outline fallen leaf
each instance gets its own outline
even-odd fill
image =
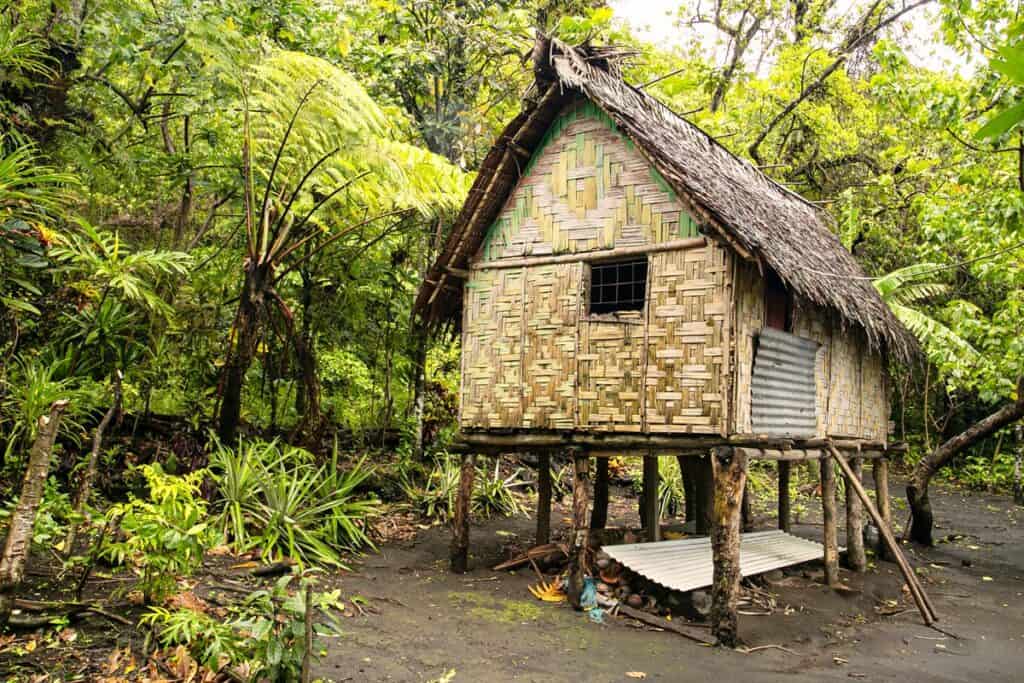
[[[982,575],[981,580],[986,582],[990,582],[994,580],[991,576],[983,576]]]
[[[646,679],[647,675],[645,672],[637,671],[629,671],[625,674],[628,678],[637,679]]]

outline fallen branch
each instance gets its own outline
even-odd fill
[[[616,608],[619,613],[651,626],[673,632],[686,638],[705,645],[714,645],[715,641],[703,633],[691,627],[685,626],[620,603]]]

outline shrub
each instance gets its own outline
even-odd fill
[[[208,507],[200,493],[200,485],[207,472],[201,469],[184,476],[174,476],[165,473],[159,464],[149,464],[133,468],[143,475],[148,486],[148,498],[144,499],[132,496],[129,502],[112,506],[107,514],[107,519],[120,519],[120,526],[126,535],[123,540],[107,543],[102,554],[109,559],[120,564],[130,561],[142,571],[140,586],[149,601],[159,600],[174,588],[175,575],[188,575],[201,563],[204,551],[218,542],[222,536],[207,523]]]
[[[340,470],[337,447],[326,464],[316,467],[312,453],[289,445],[282,449],[275,441],[242,443],[237,450],[218,447],[211,458],[211,466],[223,504],[219,524],[239,551],[258,547],[266,558],[290,557],[302,564],[314,563],[341,566],[340,552],[373,546],[366,532],[368,518],[377,514],[379,504],[376,499],[359,497],[355,490],[372,472],[364,457],[345,471]]]

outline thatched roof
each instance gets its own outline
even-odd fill
[[[800,298],[838,312],[845,322],[864,331],[872,348],[886,348],[900,357],[907,357],[914,348],[913,338],[891,313],[853,257],[829,229],[822,211],[772,180],[747,161],[737,157],[695,125],[680,116],[648,94],[626,83],[609,64],[607,49],[601,53],[553,42],[537,69],[537,81],[523,111],[507,126],[486,157],[443,251],[417,296],[416,311],[433,323],[455,320],[461,307],[461,288],[450,269],[464,269],[520,178],[520,171],[565,103],[584,95],[610,117],[670,184],[707,233],[721,238],[742,256],[772,270]]]

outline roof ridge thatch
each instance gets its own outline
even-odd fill
[[[521,176],[517,154],[533,152],[547,128],[563,106],[579,92],[607,114],[672,187],[697,218],[741,255],[773,270],[791,290],[809,302],[837,311],[846,323],[863,329],[872,348],[887,348],[904,359],[914,351],[915,341],[885,304],[857,262],[826,225],[826,214],[802,197],[768,177],[748,161],[733,154],[718,141],[650,95],[626,83],[608,63],[620,54],[606,47],[592,62],[588,47],[569,47],[553,39],[537,69],[536,98],[510,123],[486,157],[445,248],[416,299],[416,309],[432,321],[449,319],[459,311],[459,296],[443,296],[448,268],[462,268],[480,245],[488,228]]]

